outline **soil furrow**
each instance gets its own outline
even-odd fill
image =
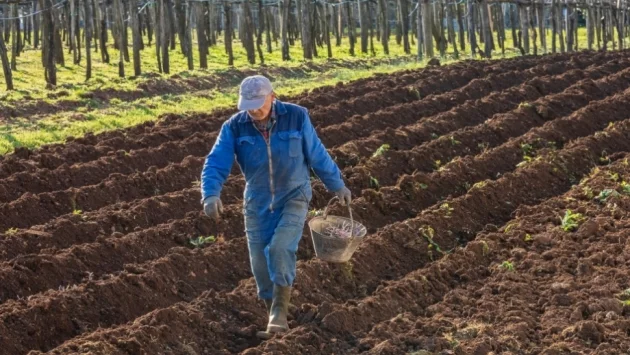
[[[128,174],[135,171],[143,171],[153,165],[160,169],[172,162],[179,161],[188,155],[203,156],[208,153],[216,137],[216,133],[202,133],[198,132],[181,141],[164,143],[157,148],[140,149],[129,152],[120,150],[110,156],[104,157],[97,160],[71,166],[63,165],[54,170],[44,169],[28,173],[18,173],[0,182],[0,202],[8,202],[17,198],[26,192],[39,193],[88,185],[97,183],[112,173]],[[377,114],[379,120],[386,120],[391,123],[393,117],[405,117],[410,112],[423,111],[422,116],[432,115],[435,110],[441,110],[461,101],[457,97],[464,99],[479,97],[486,93],[486,90],[480,90],[479,86],[494,92],[518,84],[523,81],[516,77],[514,73],[504,73],[495,78],[483,79],[477,79],[465,87],[443,95],[435,96],[410,104],[399,105]],[[540,70],[531,69],[523,73],[522,79],[546,73],[568,70],[565,66],[558,65],[552,66],[542,65]],[[325,130],[320,135],[321,139],[329,146],[339,142],[339,136],[334,130]],[[604,71],[609,67],[619,67],[613,63],[603,66],[597,73]],[[437,104],[441,100],[449,106]],[[324,116],[339,116],[332,113]],[[586,65],[591,62],[585,61],[581,65]],[[503,107],[497,105],[499,109]]]
[[[316,301],[321,307],[303,305],[296,315],[301,323],[321,322],[329,331],[336,331],[344,326],[349,332],[366,326],[366,320],[352,325],[352,315],[349,310],[362,309],[360,316],[372,322],[383,313],[395,311],[388,303],[374,304],[365,301],[356,306],[336,306],[331,303],[364,296],[371,294],[370,289],[376,289],[375,297],[389,288],[372,288],[385,279],[396,279],[430,262],[428,243],[417,231],[422,226],[432,226],[435,232],[433,240],[446,250],[470,239],[488,223],[506,222],[516,207],[524,203],[533,203],[563,192],[571,185],[570,176],[579,176],[587,172],[599,159],[599,155],[591,152],[606,149],[611,152],[630,149],[630,122],[626,121],[607,132],[607,136],[597,135],[582,139],[562,150],[551,154],[549,159],[538,161],[466,195],[449,202],[454,209],[448,216],[439,207],[426,211],[417,218],[392,225],[366,240],[353,259],[351,267],[327,264],[316,260],[300,263],[295,295],[296,304]],[[252,280],[228,294],[212,292],[207,293],[190,304],[180,304],[148,314],[131,324],[112,330],[104,330],[75,340],[71,347],[80,347],[81,341],[88,342],[90,347],[99,346],[116,349],[116,345],[107,340],[113,333],[126,344],[132,341],[138,350],[149,349],[160,344],[139,342],[140,338],[148,339],[150,334],[160,334],[167,329],[182,340],[190,341],[207,350],[227,349],[231,351],[239,351],[255,342],[253,332],[264,323],[262,307],[255,302]],[[93,343],[97,338],[106,344],[101,345]],[[166,325],[162,320],[165,314],[169,315]],[[405,260],[405,263],[391,263],[398,260]],[[301,326],[289,335],[299,332]],[[213,332],[206,331],[210,325]],[[228,321],[219,323],[220,318]]]
[[[431,287],[434,281],[451,279],[450,283],[456,283],[466,278],[462,275],[466,269],[458,267],[454,271],[459,271],[460,277],[444,276],[445,271],[435,273],[431,279],[426,276],[426,269],[419,264],[417,270],[410,270],[409,274],[378,289],[372,295],[357,302],[352,302],[321,305],[311,316],[306,325],[294,329],[287,336],[262,344],[262,351],[276,350],[303,353],[303,346],[309,347],[309,339],[299,336],[311,331],[315,327],[324,329],[328,332],[327,336],[349,336],[370,330],[373,325],[391,318],[404,311],[418,311],[440,300],[445,291],[443,283],[437,290]],[[469,201],[476,200],[477,206],[482,201],[485,208],[492,211],[494,207],[517,201],[517,205],[526,204],[564,193],[571,185],[574,177],[583,176],[594,166],[600,163],[599,155],[594,152],[604,149],[614,152],[630,150],[630,120],[625,120],[613,129],[606,130],[607,137],[594,135],[576,141],[563,150],[555,152],[544,159],[516,172],[489,184],[496,184],[495,192],[491,194],[480,191],[473,191],[463,198]],[[453,223],[440,226],[423,213],[426,221],[408,220],[406,230],[399,227],[399,234],[423,234],[430,234],[432,245],[425,240],[415,252],[424,256],[426,264],[438,256],[435,245],[439,245],[442,250],[447,250],[460,244],[455,229],[459,229],[460,220],[455,220],[459,208],[455,207]],[[494,250],[492,246],[476,241],[469,244],[477,259],[490,251]],[[532,197],[539,195],[530,202],[520,201],[516,197],[519,193]],[[475,216],[469,216],[479,227],[474,233],[480,232],[482,227],[476,220]],[[459,265],[459,260],[450,260],[453,265]],[[500,185],[507,185],[510,189],[500,189]],[[428,233],[428,226],[433,227],[432,232]],[[504,194],[496,193],[499,191],[510,191]],[[353,342],[351,347],[357,347],[357,343]],[[435,295],[441,289],[442,294]],[[331,349],[322,349],[328,353]]]
[[[362,116],[356,115],[338,124],[330,125],[320,129],[320,135],[324,144],[329,146],[329,140],[336,141],[337,136],[352,140],[367,136],[378,130],[389,129],[395,129],[408,123],[416,121],[447,111],[456,105],[462,104],[469,100],[479,99],[496,91],[501,91],[519,85],[527,80],[543,75],[558,74],[567,71],[566,65],[540,65],[523,70],[490,75],[471,81],[460,89],[438,95],[437,94],[406,104],[402,104]],[[584,69],[593,62],[587,61],[576,64],[577,68]]]
[[[381,189],[377,194],[367,191],[365,197],[356,199],[354,203],[359,219],[369,221],[367,227],[371,230],[414,216],[423,209],[432,205],[446,195],[457,196],[465,194],[471,183],[494,178],[510,171],[524,158],[520,156],[524,142],[537,142],[529,153],[532,158],[538,145],[546,149],[550,141],[561,147],[565,142],[601,130],[611,123],[626,118],[626,108],[630,109],[630,93],[626,93],[605,100],[593,102],[587,107],[567,117],[553,121],[539,129],[517,138],[478,157],[460,160],[447,165],[439,171],[429,175],[420,174],[406,175],[401,178],[400,186]],[[126,263],[137,263],[159,257],[178,244],[156,242],[152,229],[140,234],[150,237],[125,236],[125,242],[130,246],[123,248],[114,242],[76,247],[55,256],[25,256],[11,261],[14,269],[0,268],[0,274],[5,282],[0,289],[0,299],[22,297],[54,287],[64,280],[68,282],[79,282],[92,271],[98,279],[102,274],[117,271]],[[242,230],[241,213],[225,215],[223,219],[229,226],[239,226],[235,230]],[[137,253],[132,245],[135,238],[142,241],[142,246],[151,253]],[[225,233],[225,229],[216,232],[216,227],[199,230],[199,234],[213,233],[219,235]],[[610,114],[593,116],[591,112],[606,112],[606,107],[616,107]],[[28,276],[14,265],[23,265],[32,271]],[[105,268],[97,268],[101,260],[108,260]],[[511,125],[496,128],[500,132],[505,132]],[[203,222],[202,218],[189,223],[197,225]],[[582,98],[587,102],[591,99],[585,92]],[[35,266],[40,263],[46,263],[45,269]],[[572,107],[570,100],[563,100],[564,104]],[[20,288],[26,283],[30,286],[25,289]],[[182,236],[174,230],[173,235]],[[315,204],[316,209],[324,205]],[[237,211],[238,206],[230,206]],[[20,284],[11,280],[21,280]],[[124,253],[116,252],[122,248]],[[80,257],[68,257],[76,254]],[[36,239],[41,244],[41,237]],[[186,242],[179,239],[179,244]]]
[[[107,179],[102,181],[97,185],[87,186],[76,189],[70,189],[48,193],[43,193],[35,195],[27,194],[14,201],[0,206],[0,211],[5,212],[8,218],[0,222],[0,230],[7,230],[11,228],[23,228],[43,223],[57,216],[79,210],[90,211],[118,201],[129,201],[134,199],[143,198],[159,192],[169,192],[184,188],[187,180],[192,182],[195,178],[195,169],[201,169],[203,158],[194,158],[189,156],[180,164],[173,164],[157,171],[162,172],[169,170],[180,170],[176,183],[169,183],[167,187],[158,182],[167,180],[159,176],[153,177],[153,171],[129,175],[125,177],[115,173]],[[336,142],[341,143],[348,140],[343,137],[329,138],[324,134],[320,134],[321,140],[328,140],[327,146],[334,146]],[[36,211],[31,207],[27,218],[23,218],[22,215],[27,207],[33,205],[35,201],[39,201]],[[492,91],[492,85],[508,85],[499,83],[496,77],[486,82],[495,84],[488,85],[488,89]],[[124,152],[119,153],[124,156]]]
[[[57,144],[44,147],[34,152],[27,149],[18,149],[15,153],[5,157],[0,162],[0,178],[8,176],[13,173],[26,170],[32,170],[38,167],[52,169],[64,164],[70,164],[94,160],[110,152],[122,150],[131,150],[157,146],[165,142],[186,137],[200,131],[216,130],[234,110],[223,110],[209,115],[196,115],[196,119],[185,119],[172,115],[163,117],[159,123],[151,122],[128,129],[108,132],[97,135],[90,134],[78,139],[70,139],[68,144]],[[551,63],[568,58],[574,62],[581,62],[583,58],[574,57],[564,54],[535,59],[531,58],[524,58],[515,61],[497,62],[484,67],[463,66],[451,73],[447,66],[442,68],[440,73],[429,77],[426,82],[422,79],[412,91],[405,85],[395,97],[396,100],[418,100],[418,92],[428,95],[434,90],[442,90],[437,83],[451,86],[474,72],[477,78],[492,73],[499,73],[512,70],[524,70],[543,63]],[[341,123],[345,118],[344,112],[350,109],[367,110],[362,113],[377,109],[374,105],[384,108],[392,104],[381,91],[376,99],[365,100],[360,97],[344,101],[328,107],[321,107],[326,113],[318,116],[317,109],[310,112],[315,124],[320,125],[320,121],[333,120]],[[452,77],[450,81],[445,81],[445,77]],[[459,83],[464,86],[466,80]],[[435,89],[422,89],[426,87]]]
[[[484,123],[477,126],[462,129],[409,150],[397,151],[393,150],[384,152],[380,157],[373,158],[358,167],[353,167],[351,172],[346,172],[346,178],[362,188],[370,187],[372,179],[376,179],[380,184],[387,186],[395,183],[400,178],[400,173],[427,172],[440,169],[453,158],[464,156],[473,156],[496,146],[513,137],[518,137],[532,128],[566,115],[588,105],[595,100],[600,100],[630,87],[630,68],[607,76],[596,69],[589,74],[595,78],[583,79],[559,93],[543,97],[533,102],[522,105],[507,113],[496,115]],[[602,79],[593,81],[597,76]]]
[[[562,74],[550,78],[538,76],[520,85],[501,92],[496,92],[480,100],[470,100],[446,112],[425,119],[415,124],[404,126],[397,129],[388,128],[383,130],[374,132],[368,137],[354,140],[331,150],[331,155],[335,157],[340,166],[358,165],[361,160],[369,157],[380,147],[385,144],[389,145],[389,151],[406,150],[419,146],[421,143],[438,145],[433,140],[437,140],[449,147],[448,151],[456,148],[457,139],[452,139],[448,133],[487,122],[492,116],[512,110],[523,104],[537,100],[546,95],[556,94],[575,84],[581,79],[590,78],[594,80],[600,78],[606,74],[612,74],[628,66],[628,60],[610,61],[602,65],[594,65],[584,70],[568,70]]]
[[[333,345],[337,349],[357,348],[361,351],[395,353],[420,350],[435,352],[450,350],[463,354],[513,351],[552,354],[563,350],[621,353],[615,346],[630,340],[627,334],[628,324],[622,319],[630,309],[622,305],[623,292],[630,284],[630,280],[622,267],[628,263],[628,215],[630,200],[618,182],[609,178],[616,173],[622,179],[630,179],[630,171],[627,154],[611,165],[598,170],[579,185],[565,194],[546,201],[540,205],[524,208],[501,231],[483,233],[465,248],[422,270],[415,271],[404,279],[387,287],[382,294],[369,301],[407,299],[407,307],[397,310],[396,316],[372,326],[369,332],[355,332],[350,343]],[[566,210],[578,211],[587,218],[574,231],[563,231],[559,223]],[[618,191],[618,195],[600,202],[584,191],[606,191]],[[512,263],[513,271],[504,268],[505,262]],[[327,352],[336,351],[328,347]]]
[[[113,174],[99,184],[53,192],[48,192],[36,195],[28,193],[13,202],[0,205],[0,214],[5,217],[0,222],[0,229],[5,231],[12,228],[25,228],[43,223],[55,217],[69,213],[80,214],[84,211],[92,211],[117,202],[129,201],[154,195],[158,195],[191,187],[194,181],[198,179],[204,158],[187,157],[181,164],[172,164],[162,169],[150,169],[146,172],[133,174],[126,176],[119,174]]]

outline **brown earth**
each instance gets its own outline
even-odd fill
[[[322,353],[427,354],[546,353],[624,353],[630,348],[630,298],[628,213],[630,209],[630,155],[630,64],[624,51],[527,58],[492,62],[470,62],[403,73],[319,90],[295,99],[309,108],[321,138],[337,160],[354,195],[353,214],[371,231],[349,264],[337,265],[315,259],[307,228],[301,243],[289,333],[261,343],[254,334],[265,325],[265,310],[257,298],[250,272],[241,209],[243,178],[236,173],[227,180],[223,194],[225,212],[217,222],[201,214],[196,182],[203,160],[228,112],[192,117],[170,116],[155,124],[75,139],[64,145],[52,145],[36,151],[21,150],[0,162],[0,230],[0,344],[5,354],[71,353],[116,354]],[[575,230],[564,231],[559,221],[568,209],[583,214]],[[312,209],[322,209],[331,195],[316,180]],[[214,235],[218,241],[202,248],[191,248],[190,238]],[[345,214],[343,207],[334,204],[331,214]],[[374,157],[374,152],[385,143],[391,147]]]

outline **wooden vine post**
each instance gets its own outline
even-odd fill
[[[141,61],[140,57],[141,43],[141,37],[138,10],[134,3],[130,3],[130,12],[129,16],[131,24],[132,30],[132,50],[133,56],[134,76],[141,76]]]
[[[91,0],[83,0],[85,17],[84,20],[84,27],[86,60],[86,82],[90,79],[92,75],[92,70],[91,43],[93,34],[92,31],[92,23],[93,25],[92,17]]]
[[[8,57],[7,50],[4,39],[2,34],[0,34],[0,58],[3,69],[4,76],[7,90],[14,90],[12,75],[12,71],[10,65]]]
[[[42,56],[45,73],[45,78],[48,87],[54,88],[57,84],[55,57],[57,41],[55,40],[57,32],[54,25],[53,18],[54,11],[44,11],[42,14]],[[52,8],[52,0],[39,0],[42,8]]]

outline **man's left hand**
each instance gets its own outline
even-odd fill
[[[335,192],[336,195],[339,199],[342,205],[346,206],[347,205],[349,206],[351,202],[351,191],[345,186],[339,190]]]

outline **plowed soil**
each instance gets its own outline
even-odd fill
[[[249,267],[241,204],[244,182],[236,167],[221,195],[226,210],[218,222],[201,214],[198,180],[203,161],[229,111],[189,116],[166,115],[156,123],[80,138],[34,151],[19,150],[0,161],[0,354],[358,354],[536,354],[630,354],[630,52],[582,53],[496,61],[472,62],[389,75],[321,89],[290,99],[308,108],[319,135],[341,168],[354,197],[353,214],[370,232],[348,264],[330,264],[315,258],[307,227],[298,252],[298,272],[290,312],[290,332],[261,343],[254,335],[267,324],[265,306],[258,300]],[[312,210],[322,209],[332,195],[315,180]],[[214,235],[217,241],[194,249],[191,238]],[[333,205],[331,214],[346,215],[343,206]]]

